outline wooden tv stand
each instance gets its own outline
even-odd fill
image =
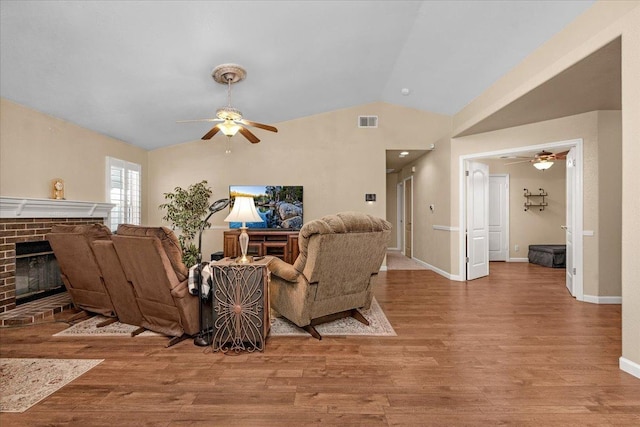
[[[249,229],[247,232],[249,236],[248,255],[259,256],[273,256],[282,259],[288,263],[293,264],[299,253],[298,240],[299,230],[291,231],[271,230]],[[230,230],[224,232],[224,257],[237,257],[241,255],[238,238],[241,230]]]

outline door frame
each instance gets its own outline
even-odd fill
[[[510,199],[509,195],[510,191],[510,175],[507,173],[493,174],[489,174],[490,183],[492,177],[504,178],[505,182],[505,204],[503,213],[505,222],[504,227],[505,227],[504,234],[504,240],[506,244],[506,257],[505,262],[510,262],[510,236],[509,232],[510,220]]]
[[[460,229],[458,243],[458,276],[454,278],[463,281],[466,276],[466,244],[465,240],[466,216],[466,197],[467,193],[466,182],[466,169],[467,161],[471,161],[521,153],[553,149],[565,149],[576,148],[576,176],[574,187],[576,199],[575,210],[576,219],[574,240],[575,250],[574,265],[576,272],[574,279],[574,288],[576,300],[584,301],[583,282],[583,159],[583,138],[569,140],[560,141],[536,145],[532,145],[464,155],[460,155],[458,164],[459,170],[459,197],[458,222]]]
[[[406,245],[405,232],[407,220],[408,216],[412,225],[411,232],[411,258],[413,258],[414,229],[413,226],[413,209],[414,205],[413,201],[414,197],[413,175],[408,177],[403,179],[402,182],[402,202],[403,216],[402,218],[403,222],[403,226],[402,230],[398,230],[402,233],[402,240],[401,253],[406,256],[405,249]],[[410,192],[410,209],[409,213],[405,208],[406,200],[405,196],[406,192],[406,187],[407,181],[411,181]]]
[[[396,220],[397,224],[396,229],[397,236],[396,240],[397,244],[396,245],[402,254],[404,254],[404,181],[401,181],[396,184],[397,199],[396,212]]]

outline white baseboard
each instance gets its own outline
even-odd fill
[[[630,360],[620,356],[619,361],[619,368],[623,371],[628,373],[636,378],[640,378],[640,364],[634,362]]]
[[[527,258],[510,258],[506,261],[509,262],[529,262],[529,259]]]
[[[396,248],[387,248],[388,251],[398,251],[398,252],[402,249],[398,247],[394,247]]]
[[[450,280],[457,281],[461,281],[463,280],[458,277],[460,276],[453,275],[441,269],[434,266],[412,256],[412,260],[432,271]]]
[[[381,266],[379,271],[387,271],[388,269],[386,265],[383,265]]]
[[[622,296],[601,296],[583,295],[583,301],[596,304],[622,304]]]

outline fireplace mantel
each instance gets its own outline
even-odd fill
[[[115,205],[110,203],[47,199],[10,197],[0,197],[0,218],[107,218]]]

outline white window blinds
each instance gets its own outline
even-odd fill
[[[110,221],[109,225],[112,231],[116,231],[118,224],[126,223],[139,225],[141,221],[141,165],[110,157],[107,157],[107,195],[109,202],[116,205],[111,212]]]

